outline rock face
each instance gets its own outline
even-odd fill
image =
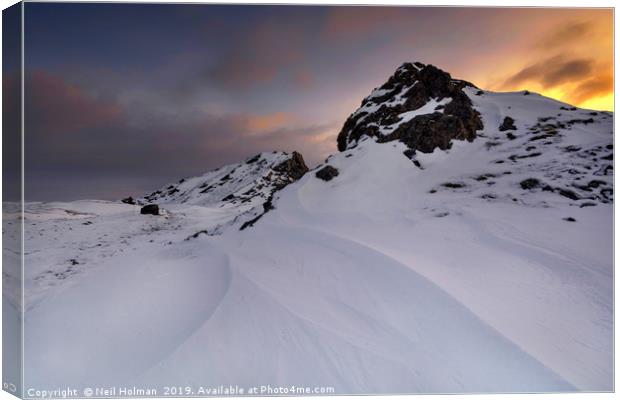
[[[301,154],[295,151],[294,151],[290,158],[273,167],[273,170],[285,177],[282,181],[278,183],[279,188],[286,186],[286,185],[299,179],[309,170]]]
[[[322,168],[315,173],[316,177],[325,181],[329,181],[339,175],[339,170],[329,165],[327,165]]]
[[[473,141],[476,136],[476,131],[484,128],[479,114],[472,106],[472,102],[462,89],[467,86],[476,87],[470,83],[465,81],[452,79],[451,75],[431,65],[425,65],[421,63],[404,63],[385,84],[375,90],[363,100],[361,107],[348,118],[338,136],[338,149],[342,151],[356,146],[357,142],[365,136],[375,138],[378,142],[401,141],[411,149],[427,153],[431,152],[436,148],[445,149],[449,148],[453,139]]]
[[[141,214],[148,215],[159,215],[159,206],[156,204],[150,204],[143,206],[140,211]]]

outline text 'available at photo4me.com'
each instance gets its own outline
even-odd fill
[[[36,388],[28,388],[25,394],[27,398],[47,399],[70,398],[116,398],[139,397],[194,397],[217,396],[242,396],[247,395],[251,396],[264,395],[331,395],[336,394],[335,388],[330,386],[282,386],[262,385],[256,386],[221,385],[217,386],[174,386],[146,387],[128,386],[88,387],[81,389],[67,387],[63,388],[42,389]]]

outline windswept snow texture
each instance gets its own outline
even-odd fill
[[[34,388],[145,385],[333,386],[336,394],[592,391],[613,391],[613,224],[613,114],[577,109],[533,93],[491,93],[468,87],[464,89],[485,125],[473,142],[455,140],[450,149],[404,156],[407,146],[399,141],[378,144],[375,137],[360,138],[356,146],[332,156],[324,162],[340,172],[327,183],[311,172],[273,194],[273,207],[253,227],[241,231],[232,221],[244,203],[222,206],[221,198],[233,194],[238,197],[257,180],[231,166],[173,186],[179,190],[156,198],[166,211],[163,216],[139,215],[139,206],[100,201],[30,204],[26,214],[25,385]],[[205,182],[221,181],[228,174],[229,182],[203,194],[197,189]],[[506,116],[513,118],[516,130],[498,130]],[[219,225],[218,235],[208,234]]]

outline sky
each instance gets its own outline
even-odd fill
[[[369,7],[283,6],[76,3],[25,3],[25,88],[26,198],[31,201],[68,200],[87,198],[110,199],[142,195],[183,177],[197,175],[227,163],[237,162],[264,150],[300,151],[311,167],[336,151],[336,136],[344,122],[373,88],[382,85],[402,62],[418,61],[435,65],[482,88],[500,91],[528,89],[583,107],[613,111],[613,13],[611,9]],[[18,88],[17,62],[3,71],[3,91]]]

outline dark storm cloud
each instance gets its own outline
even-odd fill
[[[32,118],[28,113],[28,121],[34,129],[44,129],[51,135],[61,134],[65,132],[71,132],[86,128],[90,128],[108,124],[120,118],[122,111],[116,104],[100,101],[96,98],[87,94],[84,90],[77,86],[68,83],[58,76],[49,73],[43,70],[35,70],[27,73],[25,80],[26,108],[27,113],[33,112]]]
[[[506,80],[504,86],[514,86],[526,83],[533,80],[541,83],[543,87],[550,88],[575,79],[582,79],[590,74],[594,64],[594,60],[586,59],[567,59],[563,56],[555,56],[528,66],[513,75]]]
[[[308,150],[321,142],[321,135],[333,127],[326,125],[304,126],[284,115],[223,114],[180,115],[177,119],[166,116],[149,116],[136,125],[130,111],[117,104],[99,100],[79,87],[47,72],[37,71],[28,73],[26,89],[28,123],[26,139],[26,168],[29,172],[27,182],[27,195],[32,199],[47,197],[51,182],[55,182],[52,189],[56,199],[70,199],[80,195],[82,188],[103,181],[112,182],[116,179],[124,189],[134,195],[138,195],[183,176],[200,174],[227,163],[237,162],[258,152],[277,150]],[[98,193],[98,198],[115,198],[119,193],[120,187],[109,187],[108,192]]]

